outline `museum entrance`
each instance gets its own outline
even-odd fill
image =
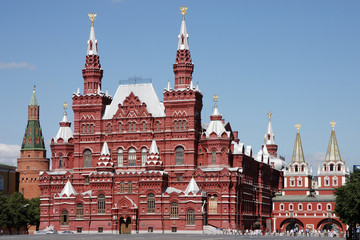
[[[128,217],[125,219],[126,218],[121,217],[119,223],[119,234],[131,234],[131,219],[132,218]]]

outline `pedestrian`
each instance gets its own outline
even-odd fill
[[[358,222],[356,225],[356,232],[355,237],[356,235],[355,239],[357,240],[360,240],[360,225]]]

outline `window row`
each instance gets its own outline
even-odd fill
[[[341,171],[342,169],[342,164],[340,163],[336,165],[335,164],[331,164],[327,166],[327,165],[325,162],[322,167],[323,169],[323,171]]]
[[[296,209],[300,211],[305,210],[302,205],[304,204],[300,203],[296,206],[299,207]],[[332,209],[332,206],[329,202],[326,206],[326,210],[329,211],[333,210]],[[293,211],[294,209],[294,204],[290,203],[288,206],[288,210]],[[313,204],[309,203],[307,205],[307,211],[312,211],[312,205]],[[321,211],[322,209],[322,204],[318,203],[317,206],[317,211]],[[280,210],[285,210],[285,206],[284,204],[280,204]]]
[[[175,131],[179,131],[186,130],[186,126],[187,124],[186,120],[176,120],[172,123],[174,123],[174,129]]]
[[[128,151],[128,161],[127,166],[132,167],[136,167],[137,165],[137,153],[135,148],[130,148]],[[184,165],[184,148],[180,146],[175,149],[176,159],[176,165]],[[84,167],[91,167],[92,165],[92,154],[91,150],[88,149],[84,151]],[[119,147],[117,155],[118,167],[122,167],[125,166],[124,161],[124,151],[121,147],[120,149]],[[147,148],[143,147],[141,150],[141,166],[145,166],[147,159],[147,152],[148,152]]]
[[[139,124],[135,121],[129,121],[128,123],[127,121],[127,126],[121,122],[118,123],[118,132],[122,132],[128,130],[128,132],[135,132],[138,130],[144,131],[148,130],[147,124],[148,123],[144,121]],[[109,123],[105,126],[107,126],[107,132],[110,133],[114,131],[116,131],[115,126],[113,130],[113,127],[111,123]],[[161,122],[157,121],[155,123],[155,131],[160,131],[160,123]]]
[[[127,191],[128,189],[127,193],[132,193],[133,187],[133,185],[131,181],[129,182],[128,183],[128,187]],[[125,182],[121,182],[120,185],[120,193],[125,193]]]
[[[82,133],[84,134],[88,134],[92,133],[90,134],[94,133],[94,126],[96,125],[92,124],[83,124],[82,127]]]

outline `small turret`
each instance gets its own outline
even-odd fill
[[[153,139],[150,148],[149,153],[147,157],[146,168],[149,170],[162,170],[163,166],[163,164],[160,158],[159,152],[155,139]]]
[[[265,137],[265,143],[264,143],[267,147],[269,154],[273,156],[273,157],[277,157],[277,152],[278,146],[275,142],[275,138],[272,127],[271,121],[272,113],[270,112],[268,112],[268,126],[267,131]]]

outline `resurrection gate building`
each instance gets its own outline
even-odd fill
[[[83,94],[79,90],[73,95],[74,131],[70,128],[71,124],[67,117],[66,108],[57,135],[51,140],[52,162],[52,170],[42,172],[39,177],[41,193],[41,228],[52,225],[59,231],[68,230],[86,233],[104,232],[112,233],[159,232],[185,232],[200,233],[207,229],[220,228],[249,229],[256,227],[264,228],[271,215],[272,196],[282,188],[282,172],[274,168],[277,159],[277,148],[269,119],[267,139],[264,146],[273,157],[261,155],[258,159],[253,159],[251,147],[239,142],[237,131],[233,131],[229,122],[225,122],[216,105],[208,123],[201,123],[202,99],[203,95],[198,86],[193,86],[192,75],[194,67],[191,59],[187,32],[184,18],[187,8],[181,8],[182,18],[175,63],[173,69],[175,76],[174,88],[169,83],[163,93],[163,102],[159,100],[151,83],[141,82],[119,85],[113,98],[101,88],[103,72],[99,59],[97,42],[93,25],[95,14],[89,14],[91,23],[90,37],[88,41],[85,67],[82,71],[84,80]]]

